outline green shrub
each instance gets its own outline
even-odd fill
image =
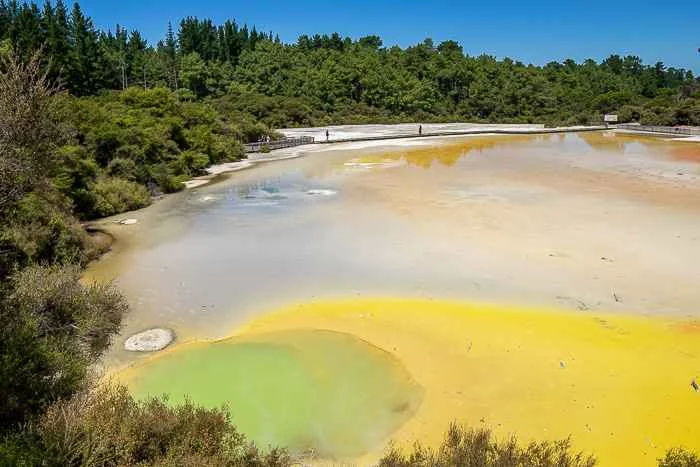
[[[173,193],[181,190],[184,188],[183,181],[189,177],[179,177],[173,173],[173,171],[165,164],[162,163],[149,167],[149,174],[150,176],[164,193]]]
[[[0,409],[0,433],[15,428],[39,415],[50,405],[58,400],[71,396],[85,387],[90,366],[94,364],[109,344],[111,336],[117,332],[127,307],[125,300],[111,285],[92,285],[85,287],[80,284],[80,271],[79,267],[30,266],[11,277],[8,288],[0,304]]]
[[[236,161],[242,159],[245,155],[243,145],[237,141],[219,136],[215,141],[213,147],[213,157],[212,162],[216,163],[224,161]]]
[[[98,217],[104,217],[113,215],[128,211],[142,208],[149,205],[151,201],[150,193],[144,186],[127,180],[109,177],[105,177],[97,180],[91,190],[94,195],[94,203],[92,214]]]
[[[269,145],[265,144],[261,146],[260,151],[262,153],[270,153],[271,151],[271,149]]]
[[[70,400],[58,403],[49,409],[35,428],[34,437],[40,445],[48,465],[101,465],[105,466],[142,465],[180,466],[187,465],[222,466],[290,466],[290,460],[284,451],[276,449],[264,454],[244,438],[230,422],[228,413],[224,410],[202,408],[188,402],[174,407],[159,397],[141,402],[134,400],[125,387],[107,387],[83,393]]]
[[[33,262],[58,263],[84,263],[87,259],[84,249],[90,241],[86,233],[71,215],[65,198],[47,186],[42,194],[30,193],[21,200],[11,216],[6,217],[0,227],[0,248],[3,253],[0,257],[0,279],[4,278],[14,267],[23,267]]]
[[[186,174],[191,175],[197,175],[202,173],[204,169],[210,165],[210,160],[208,155],[200,152],[192,151],[185,151],[179,155],[179,160],[183,167]]]
[[[592,467],[597,463],[593,457],[571,451],[570,439],[554,442],[533,442],[524,447],[519,445],[514,437],[504,441],[496,441],[489,430],[474,430],[452,423],[439,449],[426,448],[417,443],[411,452],[407,454],[394,447],[380,460],[379,467],[450,467],[454,466],[477,467]]]
[[[138,171],[137,166],[133,159],[120,157],[111,160],[107,167],[106,173],[110,176],[119,178],[130,181],[135,181],[138,177]]]

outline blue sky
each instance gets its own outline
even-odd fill
[[[569,57],[579,61],[587,58],[602,59],[611,53],[639,55],[647,64],[663,60],[667,65],[693,69],[696,74],[700,73],[700,0],[680,0],[673,2],[613,0],[506,1],[484,0],[478,2],[449,0],[400,1],[336,0],[314,1],[220,0],[122,0],[118,2],[101,0],[82,0],[81,5],[100,28],[113,28],[116,23],[139,30],[153,43],[164,35],[168,19],[175,25],[185,16],[209,17],[219,22],[232,17],[240,23],[255,24],[261,30],[277,32],[284,42],[294,42],[300,34],[327,33],[336,32],[355,38],[370,34],[379,34],[387,45],[408,46],[431,36],[436,42],[449,39],[458,40],[469,54],[489,53],[500,58],[507,56],[526,62],[540,64]]]

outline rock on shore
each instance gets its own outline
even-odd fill
[[[135,352],[153,352],[161,350],[168,346],[175,338],[174,332],[168,329],[159,328],[155,328],[141,332],[130,337],[125,341],[124,346],[125,350]]]

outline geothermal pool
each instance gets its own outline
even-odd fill
[[[330,146],[290,159],[219,177],[213,184],[168,197],[148,209],[127,215],[140,221],[133,226],[108,225],[118,240],[112,252],[88,269],[87,279],[115,280],[132,304],[122,337],[104,362],[122,380],[139,396],[167,393],[176,401],[187,395],[209,407],[229,403],[234,422],[260,445],[278,444],[325,459],[366,463],[379,457],[389,441],[437,443],[453,418],[474,427],[489,426],[501,437],[515,432],[522,440],[573,437],[575,447],[597,455],[603,465],[651,465],[670,446],[700,447],[700,395],[690,389],[690,380],[700,375],[700,241],[700,145],[606,132],[539,136],[487,136]],[[172,348],[152,356],[123,351],[125,337],[151,327],[170,327],[178,337]]]
[[[291,446],[298,452],[324,457],[348,457],[361,455],[374,447],[410,419],[420,404],[422,390],[398,361],[385,352],[351,335],[322,330],[289,330],[250,338],[233,338],[209,344],[193,344],[165,354],[156,360],[124,372],[121,376],[137,397],[168,393],[172,402],[183,402],[186,398],[211,407],[230,406],[235,425],[262,446],[275,445]]]

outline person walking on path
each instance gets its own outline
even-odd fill
[[[326,141],[329,141],[329,132],[330,131],[326,130]]]
[[[422,136],[422,125],[419,125],[419,136]]]

